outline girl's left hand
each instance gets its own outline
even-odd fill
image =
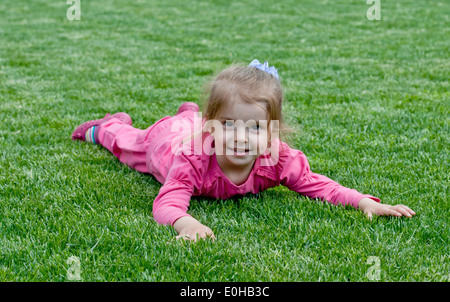
[[[393,206],[379,203],[369,198],[364,198],[359,201],[358,206],[367,216],[371,221],[373,214],[381,216],[394,216],[398,217],[405,216],[410,218],[414,215],[416,215],[416,213],[408,207],[404,205],[397,205]]]

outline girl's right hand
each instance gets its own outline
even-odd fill
[[[174,238],[181,239],[195,241],[206,238],[210,238],[214,240],[215,238],[213,231],[208,227],[202,224],[192,217],[186,216],[178,219],[173,225],[175,229],[179,235]]]

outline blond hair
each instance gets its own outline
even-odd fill
[[[271,74],[251,66],[233,65],[221,71],[207,87],[207,93],[206,100],[203,105],[203,115],[206,120],[217,120],[225,106],[230,106],[238,99],[253,104],[260,105],[261,102],[267,104],[267,120],[269,126],[272,121],[278,121],[274,130],[279,132],[280,136],[283,140],[287,141],[290,133],[294,132],[292,128],[286,125],[283,120],[282,111],[283,96],[281,84],[277,78]]]

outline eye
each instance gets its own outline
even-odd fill
[[[260,134],[259,133],[264,129],[258,124],[256,124],[251,126],[250,125],[249,130],[252,132]]]
[[[233,121],[227,120],[229,121],[225,121],[221,123],[225,126],[223,127],[230,128],[234,127],[234,125]]]

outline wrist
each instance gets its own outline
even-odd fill
[[[377,202],[370,198],[366,197],[362,198],[358,203],[358,207],[359,209],[364,211],[364,209],[368,206],[372,204],[376,204]]]

